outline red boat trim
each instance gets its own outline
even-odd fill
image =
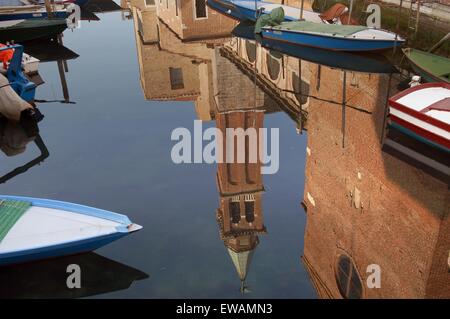
[[[450,149],[450,140],[435,134],[408,122],[391,114],[390,116],[391,120],[402,126],[431,141],[435,143]]]
[[[448,124],[435,118],[429,116],[419,111],[414,110],[398,102],[397,101],[401,98],[413,92],[428,88],[438,87],[450,89],[450,83],[437,82],[439,83],[428,83],[413,87],[405,90],[395,95],[389,99],[389,105],[395,109],[428,123],[440,128],[450,133],[450,124]],[[438,102],[434,104],[438,104]],[[431,106],[431,105],[426,108]]]
[[[414,117],[420,120],[430,124],[444,130],[448,132],[450,132],[450,124],[448,124],[418,111],[416,111],[405,106],[399,103],[394,101],[390,101],[390,106],[404,113]]]

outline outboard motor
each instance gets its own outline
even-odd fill
[[[25,76],[22,70],[22,66],[23,46],[19,45],[13,45],[11,46],[0,47],[0,51],[14,49],[14,54],[10,62],[6,75],[11,86],[18,95],[24,100],[28,102],[33,102],[35,95],[36,87],[35,83],[28,80]]]

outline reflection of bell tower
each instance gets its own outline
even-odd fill
[[[217,179],[220,198],[220,206],[216,213],[220,229],[220,236],[228,250],[241,282],[241,293],[245,291],[245,281],[254,251],[259,242],[258,234],[266,233],[266,229],[263,224],[262,201],[262,194],[264,190],[261,173],[261,164],[258,157],[255,163],[250,162],[250,150],[259,148],[252,148],[253,143],[259,144],[259,138],[257,134],[253,137],[245,137],[245,163],[237,163],[237,138],[234,136],[234,149],[235,159],[233,163],[218,163]],[[241,129],[254,128],[258,132],[263,125],[264,111],[234,111],[236,112],[220,113],[216,115],[217,127],[223,134],[223,149],[225,154],[231,140],[226,134],[226,128],[243,128]]]

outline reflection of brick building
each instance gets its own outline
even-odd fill
[[[235,21],[209,8],[206,4],[206,0],[156,0],[158,10],[158,14],[161,20],[171,28],[183,41],[200,40],[206,38],[210,39],[224,37],[228,36],[236,23]]]
[[[212,79],[211,55],[215,51],[205,43],[183,43],[166,24],[160,22],[155,5],[148,5],[142,0],[132,0],[129,5],[134,17],[137,50],[142,89],[146,99],[150,100],[171,101],[193,101],[198,115],[201,120],[210,120],[213,113]]]
[[[252,163],[248,160],[252,142],[250,138],[246,140],[244,150],[246,159],[244,163],[237,163],[237,138],[234,138],[234,145],[235,163],[219,163],[217,177],[220,200],[220,206],[216,213],[219,225],[221,238],[226,246],[241,281],[241,290],[244,291],[244,284],[254,251],[259,242],[258,234],[267,232],[263,223],[262,200],[262,194],[264,190],[261,172],[261,164],[259,160]],[[244,129],[251,128],[258,129],[263,127],[264,111],[232,111],[225,113],[217,113],[216,118],[217,128],[221,130],[224,137],[223,142],[223,149],[225,153],[230,150],[229,146],[231,139],[226,137],[226,128],[240,128]],[[259,139],[257,135],[253,143],[258,144]]]
[[[347,103],[365,111],[352,108],[346,108],[345,128],[342,124],[342,106],[315,100],[310,103],[308,123],[308,154],[306,168],[304,202],[307,207],[307,220],[303,259],[320,297],[329,298],[353,297],[372,298],[417,298],[450,297],[450,274],[447,264],[450,247],[450,205],[448,185],[401,160],[381,151],[380,140],[388,79],[384,76],[352,73],[347,75]],[[311,93],[324,99],[342,101],[342,71],[322,67],[321,88]],[[381,289],[369,289],[366,284],[367,266],[375,263],[381,267]],[[342,148],[343,130],[345,131],[345,146]],[[316,83],[312,83],[311,88],[317,88]]]

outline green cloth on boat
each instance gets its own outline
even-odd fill
[[[422,69],[443,80],[450,83],[450,59],[427,52],[415,49],[405,49],[404,52],[408,59]]]
[[[3,240],[11,229],[27,210],[31,207],[31,203],[22,201],[4,200],[0,200],[0,242]]]
[[[284,21],[285,17],[284,9],[282,7],[278,7],[278,8],[273,9],[270,14],[264,14],[259,17],[256,22],[255,27],[255,33],[260,33],[262,32],[262,28],[266,26],[276,26],[280,24]]]
[[[294,21],[290,22],[286,22],[272,28],[282,30],[288,30],[304,32],[314,32],[323,33],[327,34],[334,35],[348,36],[353,34],[368,29],[364,26],[344,25],[338,25],[332,24],[318,23],[307,21]]]

